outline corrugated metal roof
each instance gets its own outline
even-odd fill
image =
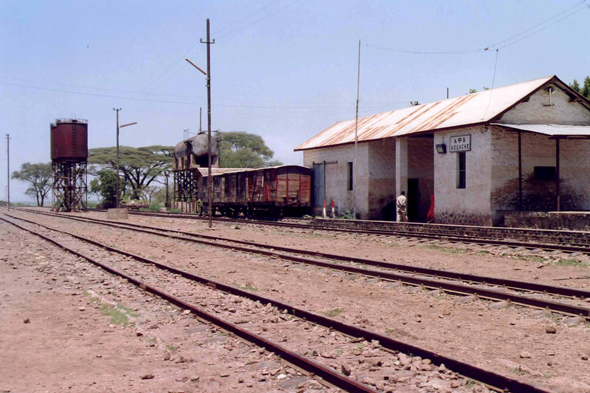
[[[491,125],[531,132],[552,136],[563,136],[567,137],[569,136],[573,137],[580,136],[590,136],[590,126],[563,125],[547,124],[508,124],[492,123]]]
[[[211,168],[211,172],[213,176],[226,173],[244,171],[250,170],[250,168]],[[208,167],[199,167],[201,168],[197,168],[197,170],[203,178],[208,176]]]
[[[395,137],[416,133],[485,122],[489,121],[555,77],[550,76],[538,79],[458,97],[359,118],[358,125],[358,138],[359,142]],[[338,122],[295,148],[294,151],[332,146],[354,142],[355,126],[355,119]]]

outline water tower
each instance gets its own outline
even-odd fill
[[[51,141],[51,153],[53,176],[53,209],[57,211],[81,211],[87,209],[87,170],[88,148],[88,121],[80,119],[58,119],[50,125]]]

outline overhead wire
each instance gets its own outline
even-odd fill
[[[194,106],[204,105],[204,103],[184,101],[159,100],[131,97],[83,92],[61,89],[27,85],[4,82],[0,81],[0,85],[4,85],[39,90],[58,92],[88,96],[106,98],[110,98],[123,99],[135,101],[159,103],[190,105],[196,105]],[[337,105],[318,105],[296,106],[257,105],[218,104],[213,104],[214,107],[240,108],[257,109],[285,109],[289,110],[302,109],[329,109],[338,110],[346,107]],[[393,101],[390,103],[404,102],[406,101]],[[380,105],[374,107],[382,107],[387,105]]]
[[[460,55],[485,52],[491,52],[490,50],[508,41],[508,44],[501,46],[499,49],[505,48],[534,35],[570,17],[578,13],[587,8],[586,4],[587,0],[583,0],[559,13],[521,32],[503,40],[488,46],[476,48],[460,50],[442,51],[426,51],[406,50],[402,49],[385,47],[380,45],[366,44],[367,47],[371,47],[386,51],[409,54],[432,55]],[[532,33],[513,41],[512,40],[530,31],[535,29],[560,16],[576,8],[578,9],[550,24],[532,32]]]
[[[178,74],[184,67],[184,60],[189,54],[200,42],[197,42],[188,49],[182,56],[172,60],[162,73],[152,82],[148,85],[153,86],[176,65],[181,64],[183,65],[175,71],[173,75],[166,79],[166,81]],[[219,32],[236,25],[283,0],[276,0],[232,24],[212,32],[214,35],[219,33]],[[217,39],[225,37],[239,30],[240,30],[269,17],[293,5],[302,0],[298,0],[282,8],[259,19],[258,19],[247,25],[233,30],[228,33],[217,38]],[[197,55],[204,51],[204,48],[194,54]],[[149,92],[151,93],[155,88],[154,86]],[[146,88],[141,90],[144,91],[148,89]]]

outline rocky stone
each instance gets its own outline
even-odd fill
[[[468,296],[461,297],[455,300],[455,304],[466,304],[474,301],[477,300],[477,297],[472,295]]]
[[[566,318],[563,320],[563,324],[567,326],[572,326],[584,323],[585,321],[586,320],[582,317],[578,316],[575,316]]]
[[[526,351],[522,351],[520,354],[520,358],[526,359],[531,358],[531,354],[530,353]]]
[[[155,376],[152,374],[145,374],[140,377],[142,380],[146,380],[153,379]]]
[[[341,370],[342,374],[346,376],[350,376],[351,374],[351,369],[347,366],[344,364],[341,365]]]
[[[23,324],[29,324],[30,323],[30,319],[29,318],[25,318],[23,322],[25,323]]]
[[[510,303],[506,301],[498,301],[500,302],[495,302],[490,305],[489,308],[489,309],[494,310],[498,310],[508,308],[510,305]]]
[[[549,334],[556,334],[557,330],[555,326],[548,326],[545,328],[545,332]]]

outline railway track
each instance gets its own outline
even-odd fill
[[[555,243],[528,241],[511,240],[509,231],[520,234],[518,237],[524,237],[530,239],[542,239],[541,235],[534,235],[538,232],[542,234],[550,233],[558,239],[560,234],[576,233],[572,231],[537,230],[493,228],[495,232],[499,231],[494,238],[488,238],[478,235],[469,234],[474,230],[462,230],[462,235],[451,235],[444,233],[424,233],[417,230],[394,230],[360,229],[337,227],[333,223],[321,222],[300,223],[265,220],[235,219],[229,218],[214,218],[213,220],[224,223],[237,223],[299,229],[306,229],[346,233],[386,236],[394,236],[433,240],[442,240],[452,243],[503,246],[511,248],[521,248],[529,250],[556,251],[567,253],[578,253],[590,255],[590,243],[567,243],[563,241]],[[191,215],[175,213],[129,212],[134,215],[199,220],[206,220],[206,218]],[[428,231],[438,227],[451,228],[480,228],[478,227],[462,227],[450,225],[431,225],[411,223],[420,227],[420,231],[424,230]],[[491,228],[481,228],[489,231]],[[507,238],[498,238],[503,236]]]
[[[554,301],[553,299],[541,299],[530,296],[531,292],[548,297],[552,296],[585,299],[590,297],[590,291],[558,286],[484,276],[404,265],[381,261],[277,246],[167,229],[128,223],[114,223],[92,218],[84,218],[51,213],[35,212],[36,214],[123,229],[217,247],[257,254],[330,269],[413,285],[460,295],[474,295],[485,299],[497,301],[507,301],[519,305],[538,308],[569,315],[582,316],[590,320],[590,309],[585,306]],[[378,269],[360,268],[357,264],[380,268]],[[35,224],[35,222],[11,216]]]
[[[116,254],[123,255],[144,266],[151,266],[194,283],[203,284],[208,291],[222,291],[255,302],[275,307],[283,313],[290,314],[291,318],[310,322],[338,332],[345,338],[337,340],[340,350],[345,352],[361,340],[371,341],[374,348],[382,348],[384,354],[407,353],[429,360],[435,365],[439,366],[443,364],[450,369],[464,376],[481,382],[496,390],[515,392],[545,392],[541,388],[506,377],[413,345],[392,339],[387,336],[338,321],[277,300],[265,297],[166,265],[153,260],[112,247],[94,240],[46,226],[32,221],[8,215],[0,219],[22,230],[37,236],[59,247],[104,269],[108,272],[124,278],[133,284],[178,306],[190,311],[199,317],[212,323],[244,339],[275,353],[287,361],[309,372],[319,376],[331,384],[349,392],[375,392],[376,390],[358,381],[345,375],[344,367],[341,373],[331,367],[299,354],[276,342],[241,326],[230,318],[221,318],[219,310],[207,311],[184,300],[168,291],[158,288],[140,280],[135,276],[122,272],[54,239],[54,238],[18,224],[6,217],[26,222],[62,236],[72,237],[81,242],[95,246]],[[295,330],[286,330],[288,323],[283,323],[280,329],[282,334],[297,334]],[[205,294],[205,299],[210,300],[213,296]],[[179,280],[172,280],[176,285]],[[150,276],[155,275],[152,269]]]

